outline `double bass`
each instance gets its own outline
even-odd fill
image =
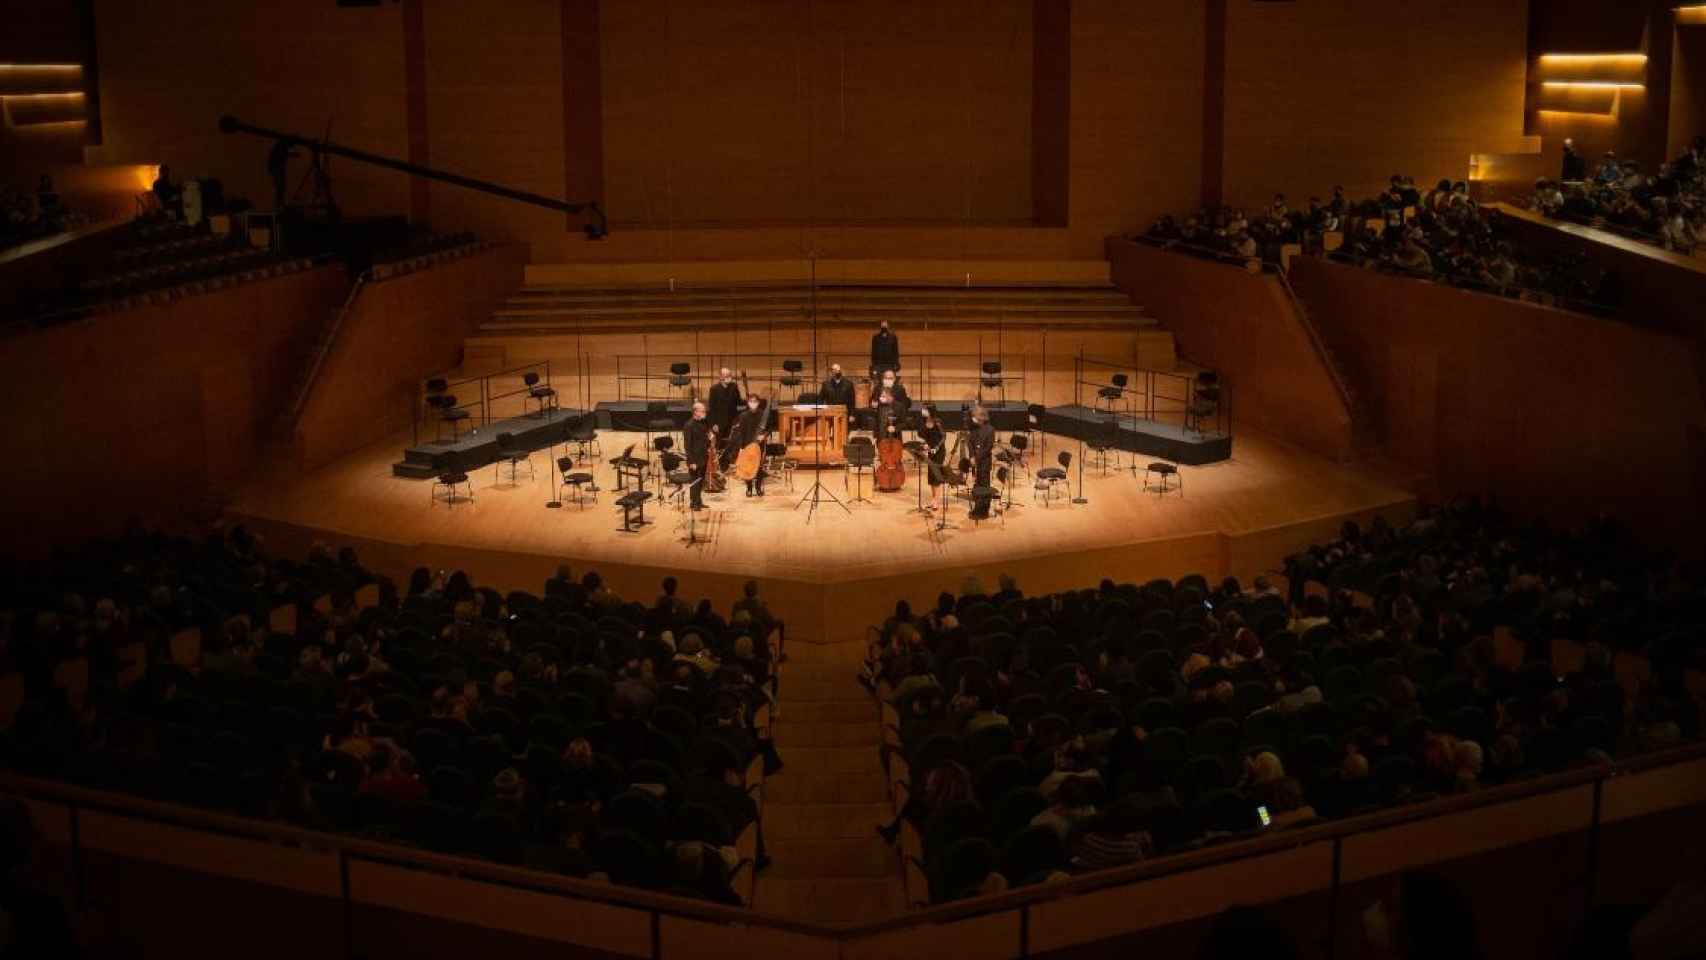
[[[877,444],[877,461],[874,471],[874,486],[877,491],[890,492],[904,488],[906,474],[904,463],[904,447],[899,435],[899,417],[884,417],[881,425],[884,435]],[[892,409],[893,397],[885,389],[878,401]]]
[[[756,479],[762,467],[763,455],[763,438],[765,434],[761,429],[756,437],[742,447],[737,454],[732,470],[733,474],[745,483]],[[750,396],[751,392],[747,382],[747,374],[743,369],[741,376],[743,395]],[[767,403],[760,408],[767,413]]]

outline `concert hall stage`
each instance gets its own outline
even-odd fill
[[[511,484],[507,466],[470,470],[475,497],[449,506],[429,498],[429,482],[396,477],[391,466],[407,435],[367,448],[304,475],[266,470],[231,499],[226,512],[255,528],[285,553],[302,552],[313,540],[355,545],[368,566],[401,580],[415,566],[467,569],[480,583],[537,591],[559,563],[570,563],[576,576],[595,568],[622,596],[650,603],[663,575],[678,575],[684,596],[710,596],[726,608],[747,578],[760,578],[770,603],[790,622],[790,636],[811,640],[854,640],[901,596],[923,606],[973,572],[987,580],[1011,571],[1030,592],[1080,587],[1106,577],[1136,581],[1191,572],[1246,577],[1275,569],[1287,552],[1334,535],[1343,521],[1382,512],[1399,519],[1414,509],[1410,478],[1326,460],[1252,432],[1240,432],[1237,458],[1205,466],[1180,466],[1183,488],[1162,495],[1143,486],[1145,457],[1119,453],[1117,470],[1073,461],[1068,496],[1034,503],[1032,479],[1022,476],[1013,491],[1016,507],[1005,519],[972,524],[965,501],[953,500],[950,525],[939,533],[917,512],[916,473],[909,467],[903,490],[876,494],[867,475],[858,482],[869,501],[851,504],[851,514],[826,499],[811,516],[799,503],[819,474],[800,469],[791,489],[773,478],[765,499],[746,498],[737,480],[726,493],[709,496],[698,527],[703,543],[686,544],[678,510],[649,503],[640,533],[621,533],[610,460],[645,434],[599,431],[602,453],[590,467],[602,489],[595,504],[546,509],[554,494],[554,465],[541,449]],[[1066,449],[1078,453],[1077,439],[1046,433],[1032,453],[1032,469]],[[852,498],[840,469],[822,471],[824,488],[844,501]],[[457,446],[477,454],[492,440],[496,424]],[[548,422],[536,421],[532,443],[566,417],[567,412]],[[1089,503],[1074,505],[1069,497],[1082,493]]]

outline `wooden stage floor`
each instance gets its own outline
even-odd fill
[[[398,577],[417,564],[467,569],[481,582],[536,591],[559,563],[596,568],[622,595],[649,602],[666,572],[681,577],[683,595],[732,601],[746,578],[760,578],[772,604],[812,639],[846,639],[881,617],[899,595],[926,604],[942,589],[955,589],[969,572],[988,579],[1012,571],[1030,592],[1095,584],[1103,575],[1128,580],[1193,573],[1246,576],[1276,568],[1284,554],[1334,533],[1342,521],[1381,512],[1407,516],[1415,496],[1375,469],[1337,464],[1247,431],[1238,436],[1233,460],[1203,467],[1181,467],[1183,494],[1158,495],[1140,490],[1140,473],[1084,468],[1085,505],[1033,503],[1028,479],[1015,486],[1017,510],[973,528],[964,501],[955,501],[951,526],[938,533],[915,512],[914,474],[901,492],[865,493],[873,502],[852,504],[850,514],[827,502],[809,522],[799,502],[813,478],[811,470],[798,471],[792,492],[773,478],[763,499],[748,499],[737,482],[725,494],[709,495],[699,528],[706,542],[686,544],[675,508],[647,509],[654,523],[636,534],[621,533],[608,458],[643,436],[604,432],[596,476],[602,491],[596,506],[547,509],[554,472],[545,450],[533,454],[535,477],[513,484],[490,466],[474,472],[474,500],[429,506],[428,482],[395,478],[389,472],[404,438],[372,446],[301,477],[268,470],[238,493],[226,511],[296,550],[312,539],[357,545],[369,566]],[[826,487],[846,501],[841,471],[823,472]],[[1076,442],[1050,436],[1046,455],[1079,450]]]

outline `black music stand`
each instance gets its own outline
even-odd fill
[[[820,463],[820,468],[814,471],[814,482],[811,487],[796,505],[796,508],[809,502],[811,506],[808,513],[806,522],[809,524],[819,505],[826,499],[843,508],[844,512],[851,514],[851,509],[821,483],[822,470]]]
[[[929,460],[927,449],[921,441],[912,441],[905,444],[904,449],[912,456],[917,467],[915,481],[917,485],[917,506],[909,512],[927,516],[931,511],[924,499],[924,493],[926,473],[926,464]]]
[[[941,490],[941,498],[937,522],[933,529],[939,531],[946,529],[951,503],[952,489],[963,485],[963,476],[931,460],[926,461],[931,484]]]

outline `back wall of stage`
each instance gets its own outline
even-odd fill
[[[421,0],[365,7],[187,0],[164,7],[135,0],[94,0],[104,141],[90,156],[101,162],[169,162],[177,172],[219,175],[233,192],[270,204],[263,140],[217,134],[218,113],[304,133],[545,194],[603,201],[616,228],[606,242],[587,242],[573,218],[340,160],[334,170],[340,202],[353,214],[407,209],[418,223],[530,243],[534,263],[794,257],[1101,258],[1103,238],[1213,197],[1375,183],[1399,167],[1423,176],[1468,174],[1469,152],[1511,150],[1522,133],[1528,0],[1496,0],[1466,11],[1370,4],[1254,4],[1239,0],[876,0],[513,0],[497,5]],[[1435,53],[1416,55],[1418,35]]]

